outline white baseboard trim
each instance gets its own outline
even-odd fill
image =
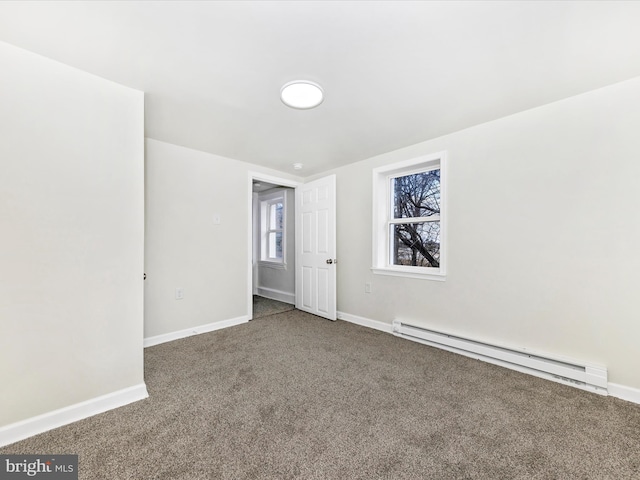
[[[283,302],[295,305],[295,294],[283,291],[258,286],[257,289],[257,295],[268,298],[274,300]]]
[[[609,395],[628,401],[638,404],[640,404],[640,389],[635,388],[613,383],[608,383],[608,389]]]
[[[355,315],[350,314],[343,312],[337,312],[337,317],[338,319],[359,325],[388,333],[393,333],[393,325],[382,322],[373,320]]]
[[[40,415],[5,426],[0,428],[0,448],[38,434],[108,411],[149,397],[145,383],[137,385],[120,390]]]
[[[211,323],[182,330],[156,336],[144,338],[143,345],[146,348],[175,340],[209,332],[238,325],[249,321],[249,317],[246,315],[243,316]]]

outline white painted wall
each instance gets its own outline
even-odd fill
[[[284,190],[286,198],[285,226],[286,224],[285,268],[273,268],[263,263],[258,263],[258,286],[257,291],[260,295],[293,304],[295,304],[295,189],[289,188],[280,188],[264,191],[259,196],[259,201],[269,194],[280,190]],[[261,224],[259,220],[257,233]],[[258,250],[258,259],[259,255],[260,250]]]
[[[297,181],[296,177],[250,164],[154,140],[146,139],[146,191],[145,270],[147,274],[145,285],[145,337],[150,338],[223,321],[248,317],[248,294],[251,284],[251,266],[249,253],[252,247],[251,232],[250,172],[259,172]],[[184,299],[175,300],[175,290],[178,286],[184,289]],[[213,216],[217,213],[222,218],[219,225],[214,225]]]
[[[609,368],[609,381],[639,389],[640,287],[640,216],[640,77],[494,121],[337,169],[338,233],[338,307],[339,311],[387,323],[398,317],[436,329],[488,341],[604,364]],[[448,151],[448,274],[446,282],[372,275],[371,269],[372,168],[442,150]],[[364,293],[365,282],[372,282],[372,294]]]
[[[0,423],[1,427],[143,383],[143,212],[144,94],[0,42],[0,262]]]

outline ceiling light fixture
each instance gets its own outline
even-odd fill
[[[297,80],[285,84],[281,89],[281,99],[284,104],[290,107],[298,109],[310,109],[318,106],[324,100],[324,93],[322,88],[316,83],[304,80]]]
[[[301,170],[303,168],[303,164],[301,163],[294,163],[293,166],[294,169],[297,170]]]

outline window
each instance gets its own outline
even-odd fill
[[[435,280],[445,280],[444,209],[445,152],[440,153],[374,169],[373,204],[374,208],[373,227],[373,272],[380,274],[415,277]]]
[[[285,230],[286,226],[285,217],[285,194],[283,190],[282,190],[262,196],[260,200],[261,224],[261,261],[284,266],[285,262]]]

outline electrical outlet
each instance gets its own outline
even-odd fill
[[[370,282],[366,282],[365,285],[365,293],[371,293],[371,290],[372,286]]]
[[[184,289],[180,287],[179,287],[175,289],[175,296],[176,300],[179,300],[184,298]]]
[[[214,213],[213,216],[213,224],[216,225],[220,225],[222,221],[221,216],[222,215],[218,213]]]

